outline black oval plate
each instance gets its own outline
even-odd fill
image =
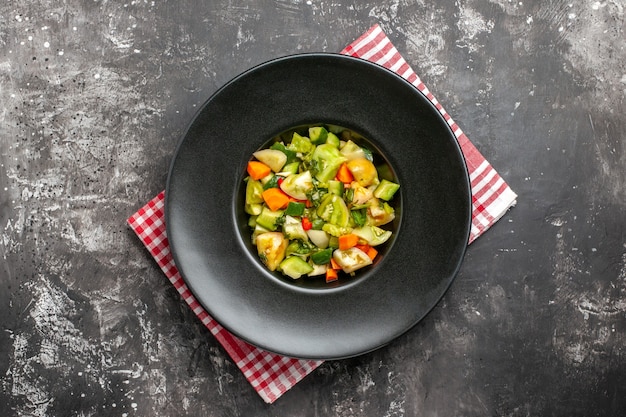
[[[288,56],[264,63],[238,76],[215,93],[200,109],[180,142],[170,168],[166,191],[166,228],[175,263],[195,297],[218,322],[234,334],[254,345],[276,353],[299,358],[336,359],[359,355],[383,346],[415,325],[437,304],[452,282],[461,264],[468,242],[471,218],[471,192],[464,158],[450,127],[428,99],[408,82],[385,68],[364,60],[336,54],[317,53]],[[240,194],[247,162],[253,152],[266,145],[271,138],[293,127],[315,123],[330,123],[352,129],[368,138],[387,159],[393,168],[401,185],[402,213],[393,244],[379,263],[347,284],[317,288],[290,284],[288,280],[278,279],[261,265],[251,247]]]

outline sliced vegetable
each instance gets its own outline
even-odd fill
[[[316,264],[320,265],[324,265],[329,263],[332,257],[333,251],[333,249],[327,248],[329,249],[324,249],[311,254],[311,261]]]
[[[386,230],[384,230],[376,226],[365,226],[363,227],[352,229],[352,233],[365,240],[368,244],[372,246],[376,246],[386,242],[391,236],[393,232]]]
[[[328,245],[331,245],[332,239],[333,236],[338,238],[339,236],[351,233],[353,229],[354,228],[348,227],[350,226],[342,227],[329,223],[325,223],[322,228],[322,230],[331,235],[331,240]]]
[[[298,240],[294,240],[289,242],[286,251],[286,257],[294,254],[305,257],[311,254],[314,249],[312,245],[305,241]]]
[[[315,147],[311,160],[314,161],[317,169],[315,176],[320,182],[326,182],[335,177],[339,168],[347,159],[341,154],[337,148],[330,144],[322,144]]]
[[[246,204],[245,207],[245,212],[248,214],[253,215],[255,216],[260,214],[263,208],[263,204]]]
[[[277,175],[271,175],[271,179],[270,177],[263,185],[263,190],[265,190],[271,188],[278,188],[279,184],[277,183],[283,178]]]
[[[306,217],[303,217],[301,221],[302,226],[305,231],[311,230],[313,226],[312,222]]]
[[[270,171],[270,173],[264,177],[263,177],[259,180],[265,188],[265,185],[269,182],[275,177],[274,173]]]
[[[357,245],[359,238],[360,237],[355,234],[351,233],[349,234],[338,236],[339,250],[346,250],[353,247]]]
[[[308,131],[309,131],[309,137],[310,139],[312,144],[317,145],[325,143],[327,138],[328,134],[327,130],[323,127],[319,126],[314,126],[316,127],[310,127]]]
[[[280,222],[283,216],[283,211],[278,210],[276,211],[271,210],[269,207],[265,206],[262,209],[261,213],[257,216],[256,223],[267,230],[274,231],[278,228]]]
[[[310,277],[321,275],[325,274],[328,268],[328,264],[318,265],[316,264],[312,264],[313,270],[307,274]]]
[[[250,178],[247,182],[246,187],[246,199],[245,204],[254,204],[263,203],[262,195],[263,187],[260,181]]]
[[[337,249],[333,253],[333,258],[345,273],[351,273],[359,269],[372,264],[372,261],[366,253],[356,247],[352,247],[346,250]]]
[[[330,180],[328,183],[328,192],[339,196],[342,196],[344,191],[344,185],[341,181],[335,180]]]
[[[362,148],[355,143],[351,140],[348,140],[340,150],[341,154],[345,156],[347,160],[349,160],[361,158],[365,158],[365,154]]]
[[[380,202],[377,200],[372,202],[368,208],[367,212],[368,216],[367,223],[368,225],[379,226],[384,225],[389,223],[395,219],[395,212],[393,208],[386,202]]]
[[[387,201],[391,200],[399,188],[399,184],[390,181],[385,179],[383,179],[377,187],[374,192],[374,197]]]
[[[357,158],[351,160],[347,162],[347,167],[350,171],[357,182],[362,186],[366,187],[373,184],[377,181],[378,177],[376,169],[372,162],[365,158]]]
[[[317,230],[322,230],[323,227],[325,223],[325,221],[321,219],[315,219],[311,221],[312,229]]]
[[[370,258],[370,259],[374,260],[378,252],[375,248],[367,244],[359,244],[354,247],[356,247],[366,253]]]
[[[282,273],[294,279],[298,279],[303,275],[305,275],[313,271],[313,267],[308,263],[298,256],[290,256],[284,260],[280,263],[279,267]]]
[[[300,202],[296,202],[290,201],[285,211],[285,214],[291,216],[301,216],[304,212],[305,208],[305,204]]]
[[[352,219],[356,225],[360,227],[365,225],[367,221],[367,213],[366,209],[359,209],[357,210],[351,210],[350,214],[351,214]]]
[[[304,241],[308,241],[308,236],[304,229],[302,224],[300,220],[292,216],[286,215],[285,220],[283,226],[283,232],[286,237],[291,240],[295,240],[296,239]]]
[[[321,249],[326,249],[329,244],[329,238],[330,238],[328,234],[322,230],[315,230],[311,229],[306,231],[307,234],[311,242],[316,246]]]
[[[262,197],[263,187],[260,181],[249,178],[246,185],[246,189],[245,210],[247,214],[254,215],[259,215],[262,209],[262,204],[264,201]]]
[[[285,257],[285,252],[289,241],[279,232],[267,232],[258,235],[256,238],[257,251],[261,260],[270,271],[274,271]]]
[[[324,196],[327,194],[328,190],[324,188],[316,187],[314,182],[314,184],[313,189],[308,193],[307,194],[307,198],[309,202],[310,200],[311,207],[319,207],[320,204]],[[320,181],[314,180],[317,184],[318,186]]]
[[[294,151],[287,149],[284,144],[279,142],[275,142],[270,148],[271,149],[278,150],[284,153],[287,157],[286,164],[289,164],[295,161],[297,161],[297,153]]]
[[[348,167],[346,163],[343,163],[340,167],[338,171],[336,176],[337,180],[343,182],[341,183],[350,184],[354,179],[354,178]]]
[[[340,144],[340,140],[334,133],[330,132],[327,133],[326,143],[327,143],[337,148],[339,148]]]
[[[351,203],[358,206],[367,204],[373,197],[373,191],[369,188],[362,186],[356,181],[351,184],[352,194]]]
[[[339,280],[338,279],[338,275],[337,270],[330,268],[329,267],[326,271],[325,278],[325,282],[328,283]]]
[[[283,167],[287,161],[287,155],[280,150],[268,149],[264,149],[253,153],[254,157],[263,163],[270,167],[273,172],[279,172]]]
[[[269,188],[264,190],[262,194],[263,199],[269,208],[274,211],[286,208],[290,202],[289,196],[288,196],[282,191],[278,188]]]
[[[247,171],[251,178],[255,180],[259,180],[264,177],[271,173],[271,168],[265,164],[259,161],[249,161],[247,167]]]
[[[344,227],[348,225],[350,215],[346,204],[342,198],[334,194],[329,194],[325,195],[317,210],[317,215],[324,220],[336,226]]]
[[[343,197],[346,202],[353,202],[354,195],[354,191],[351,185],[350,187],[348,187],[344,188],[344,195]]]
[[[293,134],[291,143],[287,147],[287,149],[297,152],[305,154],[311,152],[315,147],[311,142],[309,138],[302,136],[295,132]]]
[[[288,176],[290,174],[296,174],[299,172],[300,162],[293,162],[285,165],[282,169],[280,173],[280,174],[284,174],[284,176]]]
[[[265,233],[270,232],[270,230],[263,227],[258,224],[254,224],[256,225],[253,228],[252,239],[252,243],[256,245],[256,240],[258,236],[259,235]]]
[[[307,200],[307,193],[313,189],[313,179],[310,171],[308,170],[300,174],[296,174],[286,177],[284,181],[280,185],[280,189],[288,195],[298,200]]]
[[[256,225],[256,221],[257,215],[251,215],[249,218],[248,222],[248,226],[252,228],[254,228]]]

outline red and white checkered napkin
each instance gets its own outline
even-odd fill
[[[323,361],[304,360],[282,356],[268,352],[253,346],[231,334],[212,318],[192,295],[175,265],[168,244],[164,219],[164,192],[161,192],[127,220],[129,224],[150,252],[167,277],[201,321],[219,341],[253,387],[266,402],[271,403],[320,365]],[[470,239],[470,243],[490,227],[515,203],[516,195],[473,145],[405,61],[378,25],[375,25],[358,39],[343,50],[342,53],[371,61],[393,70],[413,84],[430,99],[449,123],[457,138],[464,154],[470,175],[472,191],[473,217]]]
[[[507,210],[515,204],[517,196],[509,187],[490,164],[479,152],[417,75],[399,53],[379,26],[375,25],[359,38],[344,49],[341,53],[369,60],[387,68],[395,72],[407,80],[422,92],[436,107],[448,123],[456,136],[465,158],[471,182],[473,216],[469,242],[473,241],[504,215]]]

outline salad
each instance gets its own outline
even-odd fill
[[[392,232],[384,227],[395,219],[395,211],[390,203],[400,186],[394,179],[388,166],[383,164],[376,168],[371,151],[357,144],[359,136],[350,130],[332,126],[312,126],[307,130],[293,131],[279,137],[267,148],[255,152],[247,167],[245,198],[245,212],[250,215],[248,224],[252,229],[252,241],[263,264],[271,271],[278,271],[293,279],[323,276],[328,283],[337,280],[341,274],[353,275],[355,271],[374,263],[379,255],[378,247],[390,239]]]

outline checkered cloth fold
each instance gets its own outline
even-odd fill
[[[249,344],[233,335],[212,318],[193,296],[176,267],[168,243],[164,218],[164,192],[161,192],[128,219],[128,223],[152,255],[164,273],[196,315],[217,339],[252,386],[266,403],[272,403],[307,375],[318,367],[323,361],[296,359],[268,352]],[[341,53],[368,60],[390,69],[406,79],[425,95],[437,108],[451,127],[460,145],[466,161],[471,181],[473,218],[469,241],[470,243],[497,221],[515,204],[517,196],[471,142],[403,58],[379,26],[375,25],[355,41],[346,47]]]

